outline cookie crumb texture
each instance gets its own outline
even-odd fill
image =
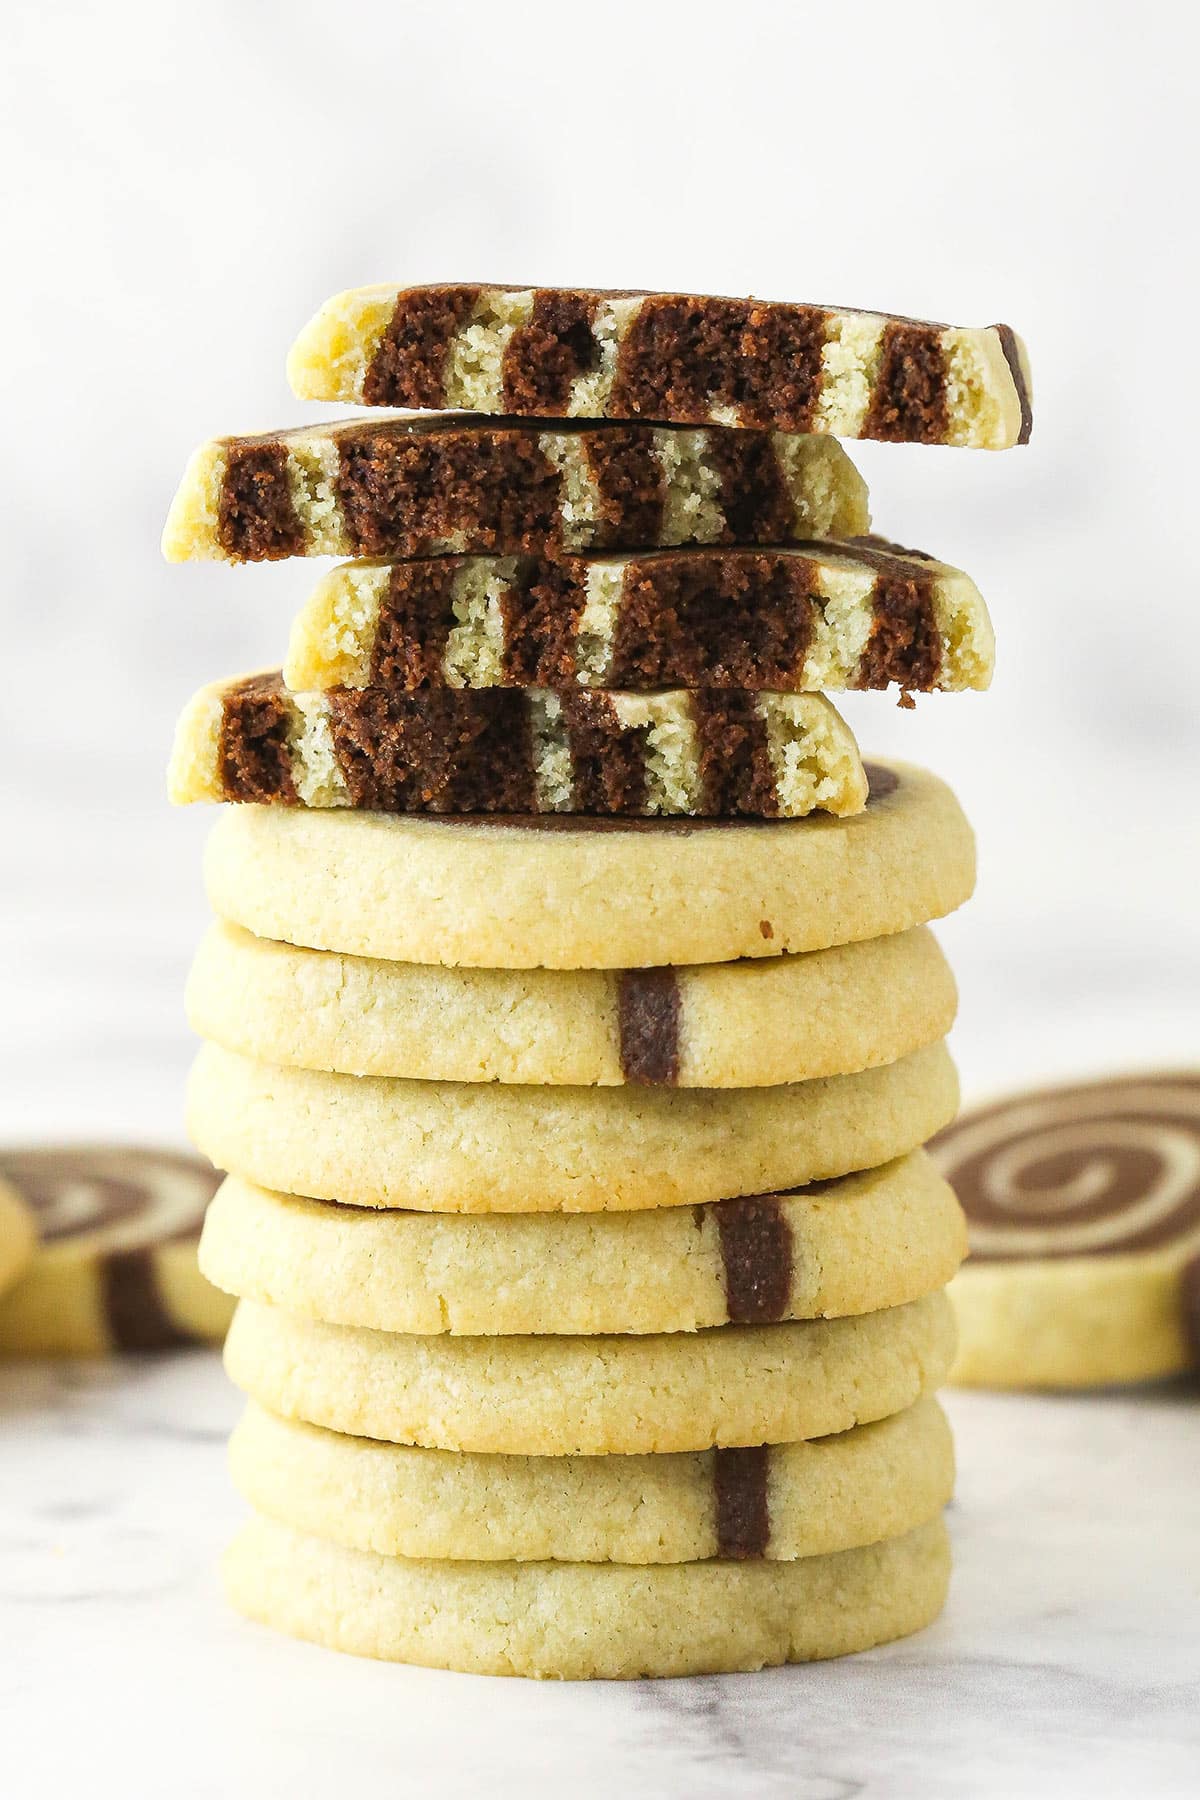
[[[416,408],[455,408],[506,414],[705,422],[855,438],[1001,449],[1029,441],[1032,425],[1031,379],[1025,346],[1008,325],[968,328],[875,313],[747,298],[549,288],[520,289],[470,284],[438,284],[411,288],[381,285],[341,293],[326,303],[297,339],[288,361],[289,380],[300,398]]]
[[[950,789],[927,772],[898,762],[868,764],[869,794],[866,809],[841,821],[819,812],[799,821],[626,821],[545,814],[517,820],[484,815],[454,820],[360,812],[246,805],[226,809],[210,835],[205,864],[207,892],[215,914],[265,938],[405,962],[488,968],[606,969],[758,959],[880,937],[946,915],[971,895],[975,872],[974,837]]]
[[[423,1335],[571,1335],[689,1331],[727,1324],[855,1315],[904,1304],[944,1286],[961,1263],[966,1245],[961,1209],[922,1151],[915,1151],[882,1167],[796,1190],[681,1208],[561,1215],[454,1215],[365,1209],[274,1192],[229,1176],[209,1208],[199,1255],[205,1275],[225,1292],[326,1322]]]
[[[951,971],[932,933],[923,928],[803,955],[677,969],[549,971],[461,970],[303,949],[218,921],[201,942],[188,982],[186,1010],[195,1033],[237,1053],[268,1063],[351,1074],[513,1084],[587,1086],[761,1087],[860,1070],[895,1060],[947,1034],[954,1020],[957,995]]]
[[[956,1070],[943,1043],[937,1043],[877,1069],[774,1087],[744,1089],[518,1087],[349,1076],[256,1063],[207,1043],[197,1058],[189,1083],[188,1124],[194,1143],[215,1165],[274,1190],[359,1205],[457,1213],[630,1211],[781,1191],[880,1164],[915,1148],[954,1117],[958,1098]]]
[[[729,1672],[844,1655],[911,1634],[931,1622],[944,1605],[950,1570],[949,1541],[940,1519],[879,1545],[786,1563],[709,1561],[645,1568],[618,1565],[506,1563],[480,1565],[389,1558],[328,1544],[259,1518],[245,1528],[224,1559],[224,1576],[231,1604],[253,1619],[325,1646],[379,1659],[478,1673],[564,1679],[623,1678]]]
[[[523,1457],[446,1452],[357,1438],[277,1417],[251,1401],[232,1437],[230,1459],[235,1487],[258,1513],[325,1540],[382,1555],[483,1562],[536,1561],[665,1564],[734,1557],[786,1562],[898,1537],[932,1519],[952,1495],[955,1461],[948,1421],[934,1398],[928,1397],[885,1419],[816,1440],[730,1451],[594,1457]],[[744,1521],[753,1514],[760,1524],[752,1539]]]
[[[226,1344],[226,1367],[234,1383],[271,1412],[349,1435],[447,1450],[539,1456],[661,1453],[782,1443],[828,1435],[902,1411],[943,1383],[955,1349],[953,1314],[943,1292],[901,1306],[853,1317],[649,1335],[468,1337],[409,1335],[327,1324],[248,1301],[240,1302]]]
[[[608,548],[637,549],[676,544],[781,543],[858,535],[869,531],[866,486],[841,447],[830,440],[788,434],[648,425],[529,425],[509,420],[483,424],[451,415],[434,419],[353,420],[262,436],[218,438],[198,448],[187,467],[164,529],[163,551],[169,561],[217,559],[235,563],[319,555],[397,558],[469,553],[551,555]]]
[[[865,806],[868,787],[855,739],[823,695],[726,692],[643,694],[500,689],[469,693],[443,689],[411,694],[378,689],[293,693],[276,672],[212,684],[194,697],[179,721],[169,775],[169,796],[178,804],[215,801],[450,815],[568,813],[593,816],[798,818],[819,809],[841,817]]]
[[[294,624],[284,676],[294,691],[348,687],[406,692],[424,688],[573,687],[651,691],[662,688],[805,691],[898,687],[905,692],[987,687],[991,678],[995,643],[986,607],[974,585],[961,571],[877,539],[860,538],[842,546],[811,546],[805,549],[662,551],[639,557],[564,558],[454,557],[344,564],[322,579]]]

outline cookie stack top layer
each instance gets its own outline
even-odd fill
[[[291,354],[292,379],[302,395],[460,411],[365,419],[211,441],[195,452],[173,504],[162,541],[168,558],[245,562],[335,554],[360,558],[323,579],[296,623],[285,668],[209,684],[183,713],[169,780],[174,800],[404,813],[796,819],[861,813],[869,790],[856,743],[824,692],[896,685],[902,693],[987,687],[995,649],[986,606],[965,574],[871,535],[863,480],[830,434],[1001,448],[1029,437],[1029,379],[1023,348],[1007,326],[973,330],[863,312],[712,297],[443,285],[363,290],[328,303]]]
[[[341,293],[325,304],[292,347],[288,374],[299,398],[418,408],[455,408],[522,415],[658,420],[1000,449],[1028,441],[1032,424],[1030,375],[1024,345],[1008,325],[967,328],[843,308],[697,295],[454,284],[401,287],[384,284]]]

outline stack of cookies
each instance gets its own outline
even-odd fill
[[[687,1673],[839,1655],[912,1632],[936,1615],[945,1594],[952,1445],[934,1395],[954,1352],[947,1284],[965,1249],[960,1209],[921,1146],[954,1116],[957,1080],[942,1041],[956,1009],[953,979],[927,926],[970,894],[972,835],[947,787],[909,764],[864,762],[828,691],[984,688],[992,674],[992,629],[977,589],[953,568],[870,535],[864,485],[836,436],[1003,447],[1029,435],[1025,355],[1013,334],[756,301],[460,286],[356,291],[324,307],[292,352],[299,395],[408,411],[205,445],[191,463],[166,526],[167,556],[245,561],[332,554],[355,559],[323,575],[296,620],[284,669],[206,686],[182,716],[170,774],[174,799],[232,801],[210,838],[206,879],[216,918],[189,982],[190,1017],[205,1041],[190,1087],[191,1134],[228,1178],[210,1207],[201,1253],[207,1275],[239,1299],[226,1364],[250,1403],[232,1444],[235,1479],[257,1514],[226,1561],[233,1602],[253,1617],[346,1651],[469,1670],[571,1677]]]

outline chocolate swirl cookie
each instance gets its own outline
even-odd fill
[[[221,1178],[192,1156],[165,1150],[115,1145],[79,1145],[0,1151],[0,1175],[22,1198],[35,1218],[41,1244],[26,1273],[0,1304],[0,1352],[46,1355],[159,1350],[222,1338],[233,1308],[200,1274],[195,1256],[206,1205]]]
[[[1127,1076],[1034,1092],[966,1114],[930,1146],[940,1168],[956,1189],[968,1220],[971,1258],[952,1286],[962,1338],[954,1378],[963,1384],[1005,1386],[1080,1386],[1160,1377],[1200,1364],[1200,1073]]]

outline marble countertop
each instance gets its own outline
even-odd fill
[[[959,1441],[960,1488],[951,1512],[957,1567],[949,1608],[940,1623],[911,1641],[839,1663],[701,1680],[560,1686],[454,1675],[346,1659],[245,1624],[224,1607],[213,1565],[242,1511],[225,1478],[223,1443],[239,1407],[213,1352],[139,1361],[0,1367],[0,1705],[4,1794],[34,1800],[81,1788],[128,1797],[397,1794],[667,1797],[765,1796],[773,1800],[939,1797],[1194,1795],[1200,1734],[1200,1533],[1196,1507],[1200,1414],[1194,1390],[1178,1385],[1130,1395],[1046,1398],[954,1393],[946,1398]]]

